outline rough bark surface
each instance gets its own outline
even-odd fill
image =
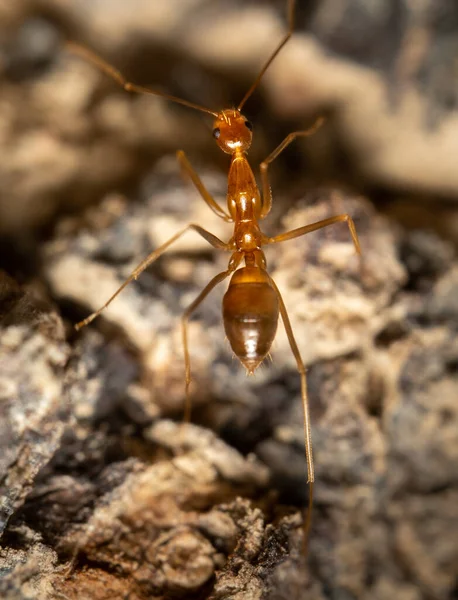
[[[458,117],[456,111],[456,11],[449,2],[341,2],[299,3],[296,34],[246,108],[255,126],[254,166],[292,130],[307,126],[317,113],[326,112],[327,124],[310,140],[295,143],[273,166],[274,207],[264,229],[270,235],[346,211],[354,218],[364,254],[359,263],[344,223],[271,248],[267,252],[269,271],[282,292],[308,373],[316,472],[315,503],[307,557],[302,554],[302,522],[308,499],[299,376],[281,323],[270,361],[250,378],[232,357],[221,323],[222,283],[197,310],[190,325],[192,425],[183,425],[184,379],[179,316],[215,274],[227,268],[228,255],[216,252],[192,231],[124,291],[95,323],[76,334],[71,325],[101,305],[149,252],[192,221],[225,240],[232,234],[181,177],[172,151],[184,147],[212,194],[224,198],[226,161],[218,153],[200,115],[151,98],[126,95],[96,70],[62,49],[64,37],[80,40],[106,56],[140,84],[150,84],[216,109],[240,99],[284,27],[284,3],[135,0],[129,3],[48,0],[0,1],[0,267],[0,444],[0,598],[7,600],[203,599],[218,600],[455,600],[458,592],[458,262],[456,257]]]

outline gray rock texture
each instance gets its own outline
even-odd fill
[[[215,109],[239,102],[285,27],[284,2],[120,1],[0,0],[0,461],[0,598],[7,600],[144,600],[148,599],[231,600],[454,600],[458,593],[458,350],[457,172],[458,134],[456,66],[458,13],[450,0],[298,3],[295,34],[248,103],[245,111],[254,124],[253,169],[290,131],[307,127],[319,113],[327,116],[326,124],[311,138],[295,142],[271,167],[274,207],[263,228],[271,235],[347,211],[354,218],[364,255],[358,261],[345,223],[266,249],[269,271],[281,290],[308,373],[316,473],[315,502],[307,556],[302,555],[303,519],[308,500],[299,375],[281,322],[270,360],[250,378],[233,357],[222,326],[221,301],[227,283],[219,285],[197,310],[190,324],[192,425],[183,424],[184,371],[179,317],[213,276],[226,269],[228,258],[191,232],[132,283],[92,325],[76,333],[72,325],[103,304],[145,256],[190,222],[198,223],[222,239],[230,239],[232,229],[211,212],[180,174],[174,152],[184,148],[210,191],[224,203],[228,161],[215,146],[208,117],[152,97],[128,95],[97,70],[64,48],[65,38],[80,41],[104,56],[132,79]]]

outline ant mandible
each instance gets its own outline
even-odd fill
[[[268,354],[276,334],[278,319],[281,315],[292,352],[296,361],[301,383],[301,395],[303,408],[305,444],[309,490],[309,505],[304,524],[304,545],[307,538],[310,525],[313,500],[314,469],[306,373],[284,302],[276,284],[268,273],[262,246],[287,241],[339,222],[347,223],[357,254],[362,254],[353,220],[348,214],[342,214],[271,237],[262,232],[259,224],[269,213],[273,204],[268,172],[269,164],[296,138],[311,135],[320,127],[324,119],[320,116],[310,129],[289,134],[277,148],[260,164],[261,193],[246,156],[252,141],[252,125],[241,112],[244,105],[257,87],[268,68],[292,35],[294,26],[295,0],[288,0],[288,31],[261,69],[255,80],[237,107],[217,112],[165,93],[131,83],[117,70],[89,50],[70,41],[67,45],[70,50],[88,60],[130,92],[156,95],[214,116],[213,135],[218,146],[231,157],[228,177],[227,210],[222,209],[206,188],[182,151],[176,152],[179,163],[211,210],[224,220],[234,224],[234,234],[228,242],[224,242],[197,224],[189,224],[145,258],[121,286],[102,307],[75,326],[77,330],[93,321],[130,282],[134,280],[188,230],[194,230],[216,249],[231,252],[227,270],[215,276],[182,315],[182,336],[185,365],[185,421],[190,421],[191,403],[189,390],[191,374],[187,327],[190,316],[215,286],[231,275],[229,286],[223,300],[223,318],[225,331],[233,351],[249,374],[253,374]],[[246,266],[240,267],[243,260]]]

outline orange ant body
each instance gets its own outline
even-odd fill
[[[260,165],[262,193],[259,189],[246,156],[252,140],[252,125],[242,114],[241,109],[258,85],[265,72],[293,33],[295,0],[288,0],[289,29],[286,35],[266,62],[238,107],[217,112],[172,96],[128,82],[119,71],[88,50],[74,43],[68,43],[70,49],[91,62],[114,79],[127,91],[157,95],[215,116],[213,132],[217,145],[226,153],[232,155],[228,176],[227,211],[220,207],[208,191],[182,151],[177,152],[177,157],[184,172],[188,175],[206,203],[219,217],[234,224],[234,232],[227,244],[197,224],[190,224],[150,254],[101,308],[76,325],[76,330],[88,324],[101,313],[130,282],[134,280],[188,230],[194,230],[217,249],[231,252],[228,268],[210,281],[182,316],[182,335],[184,351],[186,391],[185,420],[189,422],[191,406],[189,390],[191,375],[187,328],[190,315],[216,285],[232,275],[223,303],[224,328],[232,349],[249,374],[253,373],[269,353],[276,333],[279,314],[281,315],[301,380],[301,393],[304,415],[305,444],[309,490],[309,506],[304,525],[306,540],[310,523],[313,498],[314,467],[312,453],[311,430],[307,392],[306,373],[283,299],[275,283],[268,273],[262,246],[290,240],[339,222],[347,222],[357,254],[362,253],[353,221],[348,214],[342,214],[271,237],[265,236],[258,223],[269,214],[273,203],[268,174],[268,165],[297,137],[310,135],[320,127],[323,121],[321,116],[309,130],[291,133]]]

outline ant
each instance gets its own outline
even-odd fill
[[[223,209],[209,193],[182,150],[177,152],[177,157],[183,171],[191,180],[210,209],[225,221],[234,224],[234,234],[228,242],[223,241],[197,224],[189,224],[145,258],[121,286],[102,307],[75,326],[77,330],[93,321],[117,296],[128,284],[134,280],[186,232],[193,230],[203,237],[214,248],[231,253],[227,269],[213,278],[184,312],[181,323],[185,365],[185,422],[190,422],[191,400],[189,391],[191,372],[187,327],[191,314],[216,286],[231,275],[228,289],[223,299],[223,317],[225,332],[233,351],[249,374],[253,373],[268,355],[276,333],[279,314],[281,316],[300,377],[304,422],[305,445],[309,491],[309,503],[304,525],[304,547],[309,533],[313,500],[314,469],[306,372],[294,335],[288,313],[279,290],[268,272],[262,246],[284,242],[337,223],[345,222],[348,226],[357,254],[362,254],[353,219],[347,214],[342,214],[271,237],[262,232],[259,223],[271,212],[272,196],[268,172],[269,166],[287,146],[297,138],[311,135],[323,124],[324,118],[320,116],[308,130],[290,133],[260,165],[261,187],[260,191],[246,156],[252,141],[252,125],[242,113],[242,108],[258,86],[264,74],[293,34],[295,10],[295,0],[287,0],[288,31],[262,67],[250,88],[236,108],[225,109],[217,112],[168,94],[131,83],[117,70],[92,52],[72,42],[67,43],[70,50],[92,63],[129,92],[159,96],[214,116],[213,135],[220,149],[231,156],[228,178],[227,210]]]

